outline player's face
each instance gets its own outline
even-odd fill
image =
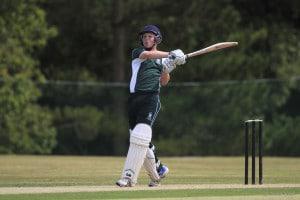
[[[155,35],[152,33],[146,33],[142,35],[142,39],[143,45],[145,48],[152,48],[155,44]]]

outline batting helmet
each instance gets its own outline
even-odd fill
[[[153,33],[155,36],[155,40],[157,44],[161,43],[162,39],[162,36],[160,31],[158,27],[154,25],[146,25],[139,33],[140,39],[142,42],[142,35],[145,33]]]

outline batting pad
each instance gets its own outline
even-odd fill
[[[139,173],[145,159],[147,150],[149,149],[149,144],[151,140],[152,136],[152,130],[150,126],[146,124],[137,124],[135,128],[133,129],[131,134],[130,137],[130,144],[128,152],[123,171],[122,176],[122,178],[130,179],[132,183],[132,184],[136,184]]]
[[[151,180],[156,181],[160,179],[159,175],[156,168],[155,156],[153,150],[150,148],[148,148],[146,153],[146,157],[144,163],[144,167],[151,179]]]

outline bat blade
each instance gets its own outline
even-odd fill
[[[208,47],[204,48],[194,52],[192,52],[188,54],[186,54],[186,58],[188,58],[204,54],[215,51],[222,49],[233,47],[238,45],[238,42],[224,42],[220,43],[217,43]]]

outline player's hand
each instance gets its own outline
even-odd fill
[[[169,59],[173,59],[175,64],[178,65],[182,65],[186,63],[185,56],[185,55],[182,50],[178,49],[174,50],[169,53]]]
[[[167,58],[163,58],[162,60],[163,72],[169,73],[175,69],[176,67],[176,65],[173,59]]]

